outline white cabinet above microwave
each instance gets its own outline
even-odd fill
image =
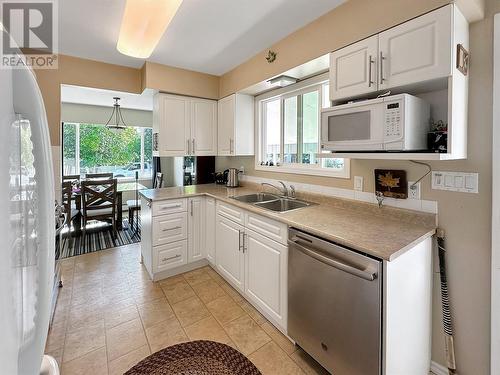
[[[447,77],[452,74],[453,48],[453,35],[454,5],[448,5],[387,30],[381,33],[355,43],[331,53],[330,58],[330,100],[335,101],[357,97],[379,91]]]

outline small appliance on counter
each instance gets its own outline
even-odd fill
[[[218,172],[214,173],[215,182],[216,184],[225,185],[228,187],[238,187],[239,185],[239,175],[240,171],[236,168],[231,168],[227,169],[222,172]]]

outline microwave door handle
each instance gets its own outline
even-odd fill
[[[374,281],[377,277],[377,273],[359,269],[352,266],[346,264],[340,261],[327,257],[319,253],[300,244],[296,241],[288,240],[288,244],[294,247],[303,253],[329,266],[351,274],[358,277],[362,278],[368,281]]]
[[[373,59],[372,55],[369,55],[369,66],[368,83],[368,87],[373,87],[371,86],[375,83],[374,82],[372,79],[372,65],[376,62]]]

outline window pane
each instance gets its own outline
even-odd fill
[[[298,163],[297,154],[298,150],[297,149],[297,105],[297,97],[291,97],[284,100],[284,163]]]
[[[302,134],[303,138],[302,145],[302,163],[307,164],[316,164],[316,159],[315,155],[319,149],[318,143],[319,137],[319,93],[317,90],[303,95],[302,105],[303,119],[303,125]]]
[[[76,147],[76,130],[77,126],[76,124],[64,123],[63,126],[63,175],[72,175],[77,174]]]
[[[340,169],[340,170],[344,168],[344,159],[342,158],[324,158],[326,159],[322,159],[322,166],[323,168]]]
[[[266,143],[264,146],[264,162],[272,162],[275,166],[280,160],[280,147],[281,143],[280,138],[280,132],[281,102],[279,98],[265,103],[265,135]]]
[[[143,173],[143,177],[151,177],[152,175],[152,129],[150,128],[143,128],[144,134],[144,160]]]

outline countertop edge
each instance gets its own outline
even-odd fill
[[[383,256],[377,252],[363,247],[339,237],[331,235],[303,224],[297,223],[279,216],[279,213],[268,212],[264,209],[253,206],[250,204],[238,201],[229,197],[223,197],[212,194],[208,192],[196,192],[174,196],[155,198],[154,199],[146,196],[139,191],[139,193],[142,197],[150,202],[157,201],[162,201],[176,199],[186,199],[190,197],[205,196],[213,198],[262,216],[278,221],[291,227],[299,229],[346,247],[350,248],[356,251],[364,253],[384,261],[393,261],[416,245],[422,242],[436,233],[436,228],[430,229],[423,235],[415,239],[411,242],[400,249],[395,251],[390,256]]]

